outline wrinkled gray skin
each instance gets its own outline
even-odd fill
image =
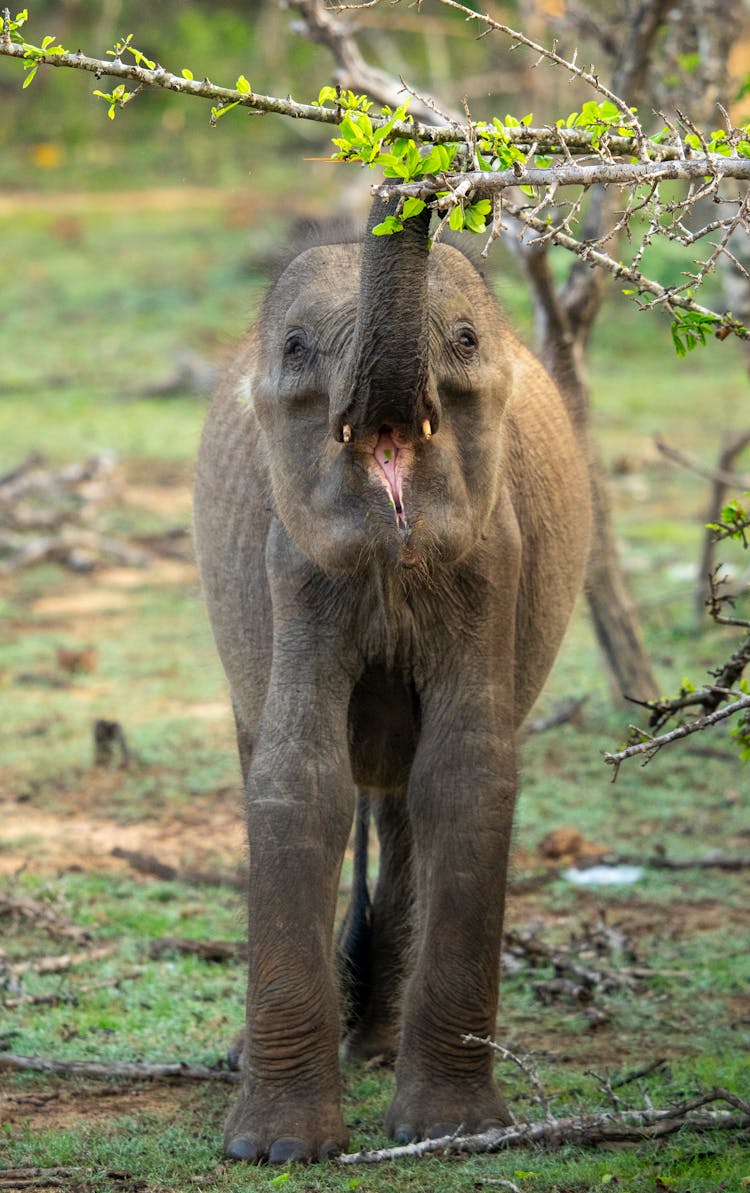
[[[494,1035],[506,866],[516,788],[516,732],[541,688],[568,622],[584,567],[589,523],[587,472],[557,391],[539,364],[511,334],[472,265],[453,247],[428,248],[426,215],[408,221],[402,234],[310,248],[295,259],[277,281],[208,417],[198,463],[195,522],[200,567],[215,638],[231,688],[246,789],[250,851],[249,972],[242,1091],[226,1125],[226,1154],[250,1161],[325,1158],[348,1144],[340,1106],[340,1000],[331,940],[339,872],[353,817],[355,785],[368,792],[381,843],[380,871],[365,943],[369,988],[348,1028],[350,1056],[396,1055],[396,1092],[386,1122],[398,1141],[507,1122],[507,1112],[492,1078],[490,1049],[462,1043],[463,1034]],[[377,203],[370,224],[388,210]]]

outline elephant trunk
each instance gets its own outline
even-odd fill
[[[334,435],[345,441],[360,434],[377,432],[382,427],[394,428],[410,439],[416,435],[429,437],[437,428],[439,417],[438,401],[429,370],[428,272],[430,211],[426,207],[418,216],[406,219],[402,232],[383,236],[372,235],[372,228],[398,209],[398,197],[384,203],[376,198],[371,210],[363,246],[358,310],[353,339],[352,357],[342,406],[335,417]]]

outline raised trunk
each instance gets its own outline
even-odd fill
[[[403,232],[382,236],[372,235],[372,228],[397,211],[398,198],[385,202],[374,200],[363,245],[359,305],[353,340],[353,368],[334,431],[339,439],[376,432],[385,425],[408,436],[422,434],[425,420],[430,421],[430,431],[436,430],[439,417],[437,397],[431,390],[429,367],[428,278],[430,213],[428,209],[404,222]]]

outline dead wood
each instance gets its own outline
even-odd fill
[[[643,858],[632,855],[606,855],[604,861],[609,865],[633,865],[664,870],[714,869],[734,871],[750,868],[750,857],[724,855],[717,851],[699,857],[680,859],[674,859],[662,854],[656,854]]]
[[[136,871],[167,881],[176,881],[195,886],[223,886],[244,892],[247,886],[247,879],[244,873],[234,872],[207,871],[177,868],[161,861],[153,855],[116,847],[111,850],[111,855],[125,861]]]
[[[533,719],[525,724],[524,731],[526,736],[542,733],[569,722],[580,727],[582,721],[581,712],[588,699],[588,696],[570,698],[562,702],[547,716]]]
[[[233,1083],[240,1081],[241,1075],[237,1072],[225,1069],[179,1063],[150,1064],[145,1062],[96,1062],[52,1059],[36,1056],[25,1056],[8,1052],[0,1052],[0,1070],[29,1071],[98,1078],[122,1078],[136,1080],[164,1080],[215,1081]]]
[[[36,452],[0,477],[0,575],[10,575],[44,561],[56,562],[77,572],[87,572],[108,564],[144,568],[156,557],[163,555],[184,559],[190,557],[183,544],[181,549],[175,548],[175,538],[188,536],[186,527],[174,528],[162,535],[153,535],[127,542],[101,533],[93,525],[100,505],[114,496],[119,486],[115,471],[115,460],[111,454],[101,453],[88,459],[58,467],[51,465]]]
[[[44,1167],[30,1166],[19,1168],[12,1168],[0,1170],[0,1189],[8,1189],[13,1190],[29,1188],[57,1186],[71,1189],[70,1180],[85,1179],[92,1175],[94,1169],[76,1166],[72,1167],[62,1166]]]
[[[157,938],[150,943],[149,950],[149,956],[153,959],[161,959],[164,955],[172,953],[196,956],[204,960],[212,962],[219,962],[233,960],[245,960],[247,955],[247,941],[226,941],[220,940],[206,941],[177,938]]]
[[[90,933],[67,920],[52,906],[26,896],[5,896],[0,899],[0,918],[9,917],[15,920],[28,919],[42,927],[52,936],[70,939],[79,944],[84,944],[91,940]]]
[[[22,962],[10,963],[6,962],[7,969],[14,975],[19,975],[23,973],[35,973],[39,974],[60,973],[72,967],[110,956],[116,951],[115,945],[107,945],[74,953],[34,958]]]
[[[1,1005],[3,1009],[12,1010],[27,1006],[56,1006],[66,1004],[76,1004],[79,997],[95,990],[102,989],[118,989],[122,982],[136,979],[141,976],[141,971],[119,975],[116,979],[108,979],[91,983],[86,983],[67,990],[62,990],[49,994],[27,995],[21,994],[17,997],[4,999]]]
[[[336,1162],[341,1165],[376,1163],[439,1154],[448,1155],[493,1153],[507,1148],[540,1145],[557,1148],[564,1144],[592,1147],[614,1143],[639,1143],[659,1139],[685,1129],[705,1132],[717,1130],[743,1132],[750,1128],[750,1104],[725,1090],[715,1089],[693,1100],[662,1109],[620,1110],[522,1123],[473,1135],[452,1135],[407,1145],[341,1155]],[[714,1110],[701,1114],[700,1109],[724,1101],[740,1112]]]

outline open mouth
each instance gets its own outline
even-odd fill
[[[403,502],[403,482],[410,452],[396,443],[391,427],[384,426],[380,431],[374,450],[374,457],[378,467],[376,471],[379,479],[387,491],[390,503],[393,509],[397,526],[402,533],[408,531],[408,524]]]

